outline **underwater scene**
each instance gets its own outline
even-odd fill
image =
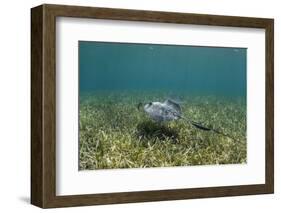
[[[78,45],[79,57],[79,170],[164,167],[210,165],[237,164],[247,163],[247,140],[246,135],[247,113],[247,103],[246,99],[247,91],[247,48],[219,47],[212,47],[177,45],[79,41]]]

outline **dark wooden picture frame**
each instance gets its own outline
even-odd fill
[[[119,9],[85,7],[75,6],[51,5],[42,5],[31,9],[31,203],[37,206],[45,208],[90,205],[124,203],[155,201],[229,196],[260,194],[274,193],[274,19],[240,17],[163,12]],[[265,29],[266,59],[266,112],[265,163],[265,184],[215,187],[184,189],[178,189],[151,191],[142,191],[115,193],[111,193],[61,196],[56,196],[56,78],[56,39],[56,17],[69,17],[103,19],[168,23],[222,26],[257,28]]]

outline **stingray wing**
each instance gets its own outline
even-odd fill
[[[180,115],[181,115],[182,109],[181,111],[181,106],[177,103],[176,102],[169,99],[168,99],[163,103],[166,105],[170,107],[174,110]]]

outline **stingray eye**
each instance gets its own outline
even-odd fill
[[[152,104],[152,102],[150,102],[149,105],[150,107]]]

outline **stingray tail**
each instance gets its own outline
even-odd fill
[[[238,141],[235,138],[216,129],[215,129],[208,127],[204,126],[201,124],[197,122],[191,121],[183,117],[184,119],[184,120],[188,121],[191,125],[201,130],[206,131],[211,131],[215,133],[229,138],[235,141]]]
[[[195,127],[202,130],[206,131],[210,131],[213,129],[203,126],[200,124],[196,122],[191,121],[190,123]]]

